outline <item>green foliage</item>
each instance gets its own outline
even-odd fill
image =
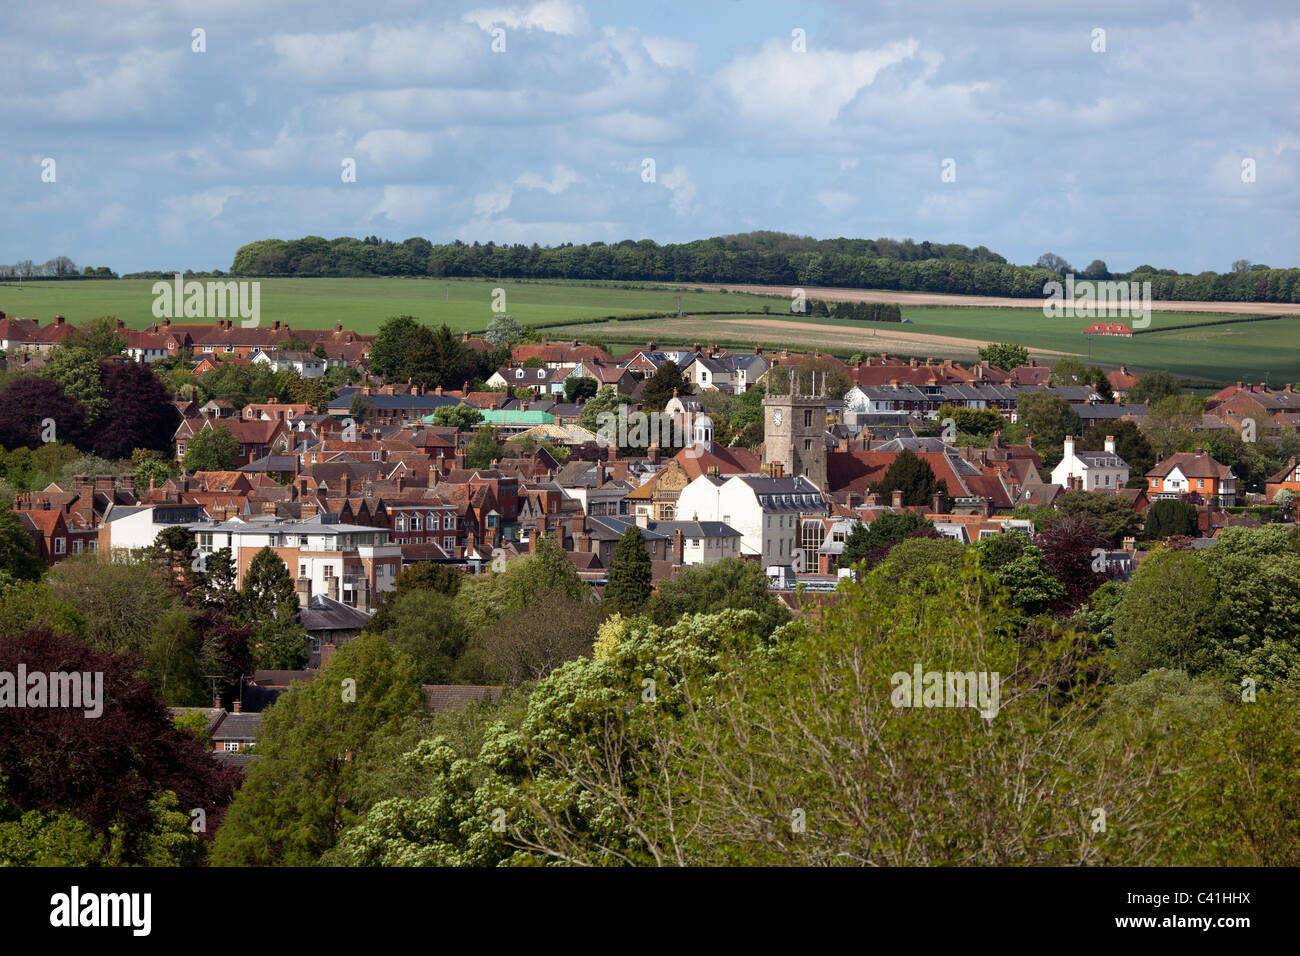
[[[229,428],[222,424],[203,428],[188,439],[187,448],[182,460],[183,467],[190,472],[201,471],[217,471],[230,470],[239,451],[239,443]]]
[[[383,633],[396,650],[408,656],[413,662],[417,682],[423,684],[454,683],[453,674],[470,638],[469,630],[456,613],[453,597],[445,592],[429,589],[411,589],[394,600],[387,614]]]
[[[970,546],[979,566],[1007,590],[1011,605],[1030,615],[1044,614],[1052,604],[1065,596],[1065,589],[1045,564],[1040,550],[1030,543],[1028,536],[1015,530],[999,535],[986,536]]]
[[[932,527],[931,523],[918,513],[909,511],[883,513],[870,522],[855,525],[847,536],[839,562],[839,567],[850,567],[862,560],[872,551],[884,545],[904,539],[908,534],[925,527]]]
[[[1128,585],[1122,605],[1117,610],[1112,628],[1115,642],[1116,677],[1121,682],[1132,682],[1153,668],[1171,668],[1197,674],[1212,670],[1215,658],[1212,636],[1217,627],[1219,598],[1214,580],[1197,552],[1161,549],[1152,553],[1138,567]]]
[[[757,563],[728,556],[713,563],[688,566],[675,575],[661,582],[645,609],[646,616],[662,627],[669,627],[687,615],[702,614],[726,610],[741,610],[755,612],[757,633],[766,637],[791,618],[788,609],[770,593],[765,574]]]
[[[1173,535],[1194,536],[1198,529],[1198,512],[1194,506],[1182,501],[1171,499],[1160,499],[1151,503],[1145,514],[1145,537],[1154,540],[1159,540]]]
[[[653,376],[648,379],[642,392],[641,402],[643,410],[647,412],[662,412],[667,402],[673,397],[674,393],[684,396],[694,394],[695,388],[686,378],[683,372],[675,363],[667,362],[658,368]]]
[[[502,446],[498,438],[498,431],[494,426],[484,425],[475,429],[473,437],[466,448],[466,461],[469,468],[486,469],[502,457]]]
[[[523,328],[514,318],[507,314],[499,314],[494,316],[483,336],[488,343],[495,346],[502,346],[512,343],[518,344],[524,340],[525,333]]]
[[[1163,399],[1178,395],[1180,391],[1176,381],[1169,372],[1162,370],[1155,370],[1142,375],[1137,382],[1126,392],[1126,401],[1132,403],[1141,403],[1148,402],[1153,405]]]
[[[652,574],[651,563],[643,535],[638,527],[630,526],[616,544],[610,564],[603,602],[607,613],[620,613],[627,617],[638,613],[649,599],[652,591]]]
[[[420,702],[413,664],[380,636],[364,634],[342,646],[313,680],[294,684],[265,714],[259,745],[260,759],[250,765],[246,779],[215,836],[211,857],[213,865],[238,866],[261,865],[299,866],[314,864],[325,850],[333,846],[342,830],[355,821],[359,805],[358,780],[362,776],[372,742],[399,731]]]
[[[453,406],[442,406],[434,410],[432,418],[435,425],[447,427],[454,427],[460,430],[469,430],[483,421],[483,416],[481,411],[467,404],[461,404]]]
[[[87,424],[93,426],[109,405],[102,389],[102,374],[98,356],[87,347],[60,345],[52,351],[47,362],[39,373],[57,381],[63,388],[65,394],[79,401],[85,411]]]
[[[589,399],[595,396],[599,388],[599,384],[596,379],[589,377],[577,377],[571,376],[564,381],[566,402],[575,403],[580,399]]]
[[[947,496],[946,482],[937,479],[929,463],[911,450],[905,448],[897,454],[882,478],[871,490],[880,495],[883,501],[889,501],[895,489],[903,490],[903,506],[932,506],[934,495],[941,491]]]
[[[979,358],[983,361],[988,361],[991,366],[1008,371],[1029,364],[1030,358],[1028,349],[1022,346],[1010,343],[996,343],[979,349]]]
[[[291,603],[296,610],[296,597],[295,584],[285,563],[270,546],[264,547],[255,554],[245,574],[239,597],[239,614],[245,622],[256,622],[280,615],[287,610]]]
[[[1018,401],[1018,421],[1035,440],[1035,445],[1046,467],[1053,467],[1062,459],[1064,438],[1081,434],[1082,427],[1079,416],[1064,398],[1040,390],[1021,395]]]
[[[1141,528],[1142,518],[1133,508],[1127,499],[1122,496],[1095,491],[1073,490],[1059,495],[1055,502],[1057,518],[1044,522],[1037,527],[1040,532],[1052,526],[1059,519],[1085,515],[1091,519],[1111,547],[1118,547],[1126,536],[1136,536]]]
[[[44,571],[44,565],[35,555],[34,543],[23,527],[17,514],[6,506],[0,509],[0,571],[20,580],[38,580]]]

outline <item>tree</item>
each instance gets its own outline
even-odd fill
[[[1036,262],[1035,265],[1040,268],[1044,268],[1061,275],[1074,272],[1073,266],[1067,261],[1061,257],[1053,253],[1043,253]]]
[[[514,318],[507,314],[498,314],[493,318],[483,336],[484,340],[495,346],[502,346],[523,341],[525,333],[523,328]]]
[[[143,491],[149,488],[151,484],[159,486],[174,478],[179,476],[179,469],[173,460],[167,460],[160,457],[145,456],[140,458],[136,463],[133,472],[134,481],[137,488]]]
[[[1110,274],[1105,262],[1099,259],[1095,259],[1088,265],[1084,271],[1084,275],[1087,279],[1094,280],[1102,280],[1110,278]]]
[[[497,437],[498,431],[494,426],[484,425],[475,429],[473,437],[466,448],[466,463],[471,468],[484,469],[489,467],[502,456],[502,446]]]
[[[639,528],[633,525],[628,527],[617,543],[610,564],[604,598],[607,613],[619,613],[626,617],[639,613],[649,598],[652,590],[652,577],[651,564],[644,537]]]
[[[182,419],[156,376],[144,365],[131,362],[111,362],[104,365],[104,394],[109,406],[95,433],[95,453],[106,458],[130,458],[135,448],[166,452],[172,449],[172,437]]]
[[[1126,392],[1126,400],[1131,403],[1139,403],[1148,402],[1153,405],[1160,400],[1168,397],[1177,395],[1181,392],[1176,381],[1169,372],[1162,370],[1154,370],[1141,376],[1135,384]]]
[[[713,563],[688,566],[661,583],[645,607],[645,615],[662,627],[671,627],[685,615],[708,614],[727,609],[749,611],[757,615],[756,632],[765,637],[790,619],[789,611],[772,595],[762,568],[756,563],[733,557],[727,557]]]
[[[1022,346],[1010,343],[996,343],[979,349],[979,358],[983,361],[988,361],[992,367],[1008,370],[1028,365],[1030,360],[1029,350]]]
[[[540,680],[568,661],[591,655],[598,628],[604,616],[602,608],[582,600],[576,600],[560,593],[553,592],[540,597],[536,603],[525,608],[509,611],[475,638],[481,654],[481,662],[472,662],[482,669],[476,673],[462,671],[464,679],[491,682],[503,681],[513,685],[526,681]]]
[[[1147,537],[1153,540],[1161,539],[1174,535],[1194,535],[1198,530],[1198,512],[1194,506],[1185,502],[1172,499],[1161,499],[1151,503],[1145,515],[1145,532]]]
[[[34,448],[47,439],[61,441],[82,447],[85,437],[85,415],[80,403],[65,394],[61,386],[52,379],[40,376],[24,376],[11,379],[0,394],[0,445],[8,449],[24,446]],[[47,419],[53,422],[53,434],[47,431]]]
[[[469,430],[483,421],[482,412],[470,405],[462,403],[454,406],[449,405],[436,408],[433,413],[433,424],[444,427],[454,427],[460,430]]]
[[[1115,643],[1116,679],[1122,683],[1132,682],[1155,668],[1171,668],[1195,675],[1212,669],[1214,654],[1211,641],[1218,602],[1217,587],[1197,552],[1159,548],[1138,566],[1129,582],[1112,627]]]
[[[1143,520],[1125,497],[1100,491],[1073,490],[1061,494],[1056,500],[1055,505],[1058,515],[1065,517],[1085,515],[1091,520],[1104,538],[1103,545],[1116,548],[1121,545],[1125,537],[1137,535]],[[1055,518],[1042,524],[1040,531],[1044,530],[1060,518]]]
[[[1069,358],[1061,358],[1053,367],[1050,381],[1053,386],[1070,386],[1086,384],[1087,371],[1084,365],[1077,360]]]
[[[229,428],[222,424],[209,427],[203,427],[188,440],[188,446],[182,461],[183,466],[190,472],[201,471],[223,471],[231,468],[238,453],[239,443]]]
[[[456,613],[452,595],[434,589],[410,589],[387,605],[383,634],[395,649],[408,656],[413,662],[415,677],[419,684],[439,684],[452,683],[456,667],[468,644],[470,636],[468,629]],[[374,630],[374,620],[366,630]]]
[[[585,402],[578,423],[583,427],[594,432],[598,431],[600,427],[600,415],[604,413],[617,414],[622,398],[613,385],[603,385],[594,397]]]
[[[101,417],[108,405],[102,385],[102,374],[99,357],[86,347],[61,345],[53,350],[39,374],[48,377],[59,383],[65,394],[79,402],[86,416],[87,424],[93,426]]]
[[[903,506],[931,505],[935,493],[942,492],[947,495],[946,483],[937,479],[929,463],[909,449],[905,448],[896,455],[879,483],[871,489],[887,501],[897,488],[903,491]]]
[[[1233,262],[1231,268],[1232,273],[1237,274],[1248,273],[1251,269],[1251,262],[1246,259],[1238,259]]]
[[[238,601],[240,617],[247,622],[253,623],[284,616],[288,606],[297,604],[295,584],[285,563],[273,549],[268,546],[258,551],[254,556],[245,574]]]
[[[362,392],[356,392],[349,403],[349,416],[359,424],[363,424],[369,420],[373,411],[373,402],[369,396]]]
[[[1016,531],[1010,531],[1002,534],[986,536],[970,546],[979,566],[989,573],[996,582],[1007,590],[1012,606],[1032,615],[1045,613],[1052,604],[1065,596],[1065,589],[1052,575],[1045,562],[1041,551],[1031,543],[1027,535]]]
[[[215,865],[234,866],[278,865],[297,866],[314,864],[323,852],[333,846],[341,831],[356,820],[361,794],[356,787],[373,742],[397,731],[416,709],[420,700],[412,662],[379,635],[363,634],[341,647],[311,681],[295,683],[265,714],[258,747],[263,756],[249,767],[248,775],[215,838],[210,861]]]
[[[1082,428],[1079,416],[1064,398],[1040,390],[1021,395],[1018,401],[1018,421],[1035,440],[1035,446],[1039,451],[1045,466],[1053,466],[1062,459],[1064,438],[1068,435],[1080,435]]]
[[[580,377],[571,376],[565,380],[565,393],[566,401],[573,403],[591,398],[597,394],[599,383],[593,378],[584,376]]]
[[[371,344],[369,368],[373,374],[395,380],[401,378],[416,338],[420,325],[414,317],[409,315],[391,316],[381,324]]]
[[[641,398],[643,409],[648,412],[662,412],[667,402],[676,394],[683,396],[694,394],[694,388],[676,363],[666,362],[657,369],[654,375],[647,380]]]
[[[30,673],[64,672],[102,675],[98,717],[87,719],[86,710],[66,707],[9,708],[0,724],[0,766],[5,767],[4,794],[19,810],[69,814],[101,832],[120,825],[137,834],[152,829],[157,821],[153,801],[168,790],[176,794],[184,808],[202,808],[213,825],[239,785],[240,772],[216,763],[198,741],[172,724],[166,710],[147,684],[131,674],[130,660],[108,651],[96,650],[73,637],[38,628],[0,639],[0,672],[17,673],[20,661]],[[138,860],[138,847],[129,847],[127,860]]]
[[[1096,523],[1089,515],[1080,513],[1063,516],[1038,533],[1035,543],[1041,552],[1044,563],[1064,589],[1065,594],[1053,603],[1052,610],[1058,613],[1067,614],[1083,604],[1098,587],[1106,581],[1106,575],[1095,568],[1098,550],[1105,550],[1106,541]]]
[[[17,514],[7,506],[0,507],[0,572],[9,575],[16,580],[39,580],[44,570],[44,564],[36,557],[33,542],[24,529]]]

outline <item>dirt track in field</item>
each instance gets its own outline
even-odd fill
[[[610,325],[623,333],[642,337],[685,342],[737,341],[786,342],[799,351],[806,351],[810,346],[856,351],[868,354],[887,352],[954,356],[974,356],[987,344],[986,340],[913,332],[892,323],[881,329],[881,323],[871,323],[869,328],[859,328],[755,317],[732,318],[688,317],[683,318],[644,320]],[[1040,348],[1028,348],[1030,356],[1064,356],[1081,354]],[[573,334],[580,335],[582,327],[573,327]]]
[[[917,307],[930,306],[1005,307],[1042,309],[1043,300],[1034,298],[1013,298],[940,294],[898,291],[811,287],[802,287],[806,297],[832,302],[896,303],[900,305]],[[1199,312],[1251,315],[1300,314],[1300,303],[1218,302],[1193,302],[1152,300],[1152,311]],[[779,286],[686,283],[667,283],[686,289],[697,289],[778,296],[789,299],[795,287]]]

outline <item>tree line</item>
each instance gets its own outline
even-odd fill
[[[648,240],[553,246],[454,242],[437,245],[418,237],[401,241],[310,236],[292,240],[263,239],[238,248],[230,270],[234,275],[363,277],[368,276],[406,276],[660,282],[719,282],[773,285],[824,286],[1009,297],[1042,297],[1045,282],[1060,281],[1071,266],[1059,256],[1045,254],[1033,265],[1015,265],[984,247],[885,239],[816,239],[763,232],[664,244]],[[1182,300],[1300,302],[1300,269],[1274,269],[1262,264],[1223,273],[1182,274],[1144,264],[1129,273],[1111,273],[1099,259],[1080,275],[1092,279],[1152,282],[1152,298]]]

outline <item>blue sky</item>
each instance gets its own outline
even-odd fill
[[[0,210],[0,263],[60,256],[117,269],[227,268],[237,246],[259,238],[313,235],[539,243],[650,238],[667,243],[762,228],[825,237],[891,237],[985,245],[1019,263],[1053,250],[1080,267],[1099,257],[1117,271],[1145,263],[1188,271],[1226,270],[1237,257],[1278,266],[1300,265],[1300,10],[1292,0],[1230,4],[1116,0],[1083,3],[824,0],[800,4],[738,0],[546,1],[516,4],[419,2],[74,2],[0,11]],[[192,52],[193,29],[206,30],[206,53]],[[55,159],[56,182],[42,182],[42,160]],[[356,183],[341,182],[346,158],[356,160]],[[944,159],[955,160],[956,181],[941,182]],[[1242,182],[1242,160],[1255,162],[1255,182]],[[493,30],[504,30],[505,52],[492,52]],[[1095,29],[1105,30],[1105,52],[1093,52]],[[655,161],[655,180],[642,181],[646,158]],[[794,30],[803,30],[805,51],[792,50]]]

